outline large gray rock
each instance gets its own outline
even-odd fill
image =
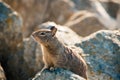
[[[12,79],[13,80],[13,76],[14,78],[17,74],[16,73],[17,70],[19,73],[18,69],[19,71],[19,68],[15,66],[19,66],[19,65],[15,63],[19,63],[19,61],[18,57],[15,53],[19,54],[20,55],[21,55],[22,41],[22,21],[20,16],[13,10],[6,4],[0,1],[0,60],[1,64],[5,71],[7,79],[10,80]],[[15,79],[17,80],[17,78]]]
[[[83,49],[84,53],[89,54],[89,55],[90,56],[86,57],[86,62],[87,60],[88,64],[90,67],[89,69],[91,74],[89,74],[89,79],[92,80],[120,80],[120,57],[119,59],[120,55],[120,31],[114,31],[106,30],[103,30],[99,31],[83,39],[82,39],[81,43],[75,45],[78,46]]]
[[[16,44],[20,44],[20,43],[22,40],[22,31],[21,33],[22,29],[22,21],[19,15],[8,6],[7,4],[3,3],[0,1],[0,42],[1,40],[0,46],[0,50],[4,50],[1,48],[5,48],[6,45],[10,47],[12,49],[14,49],[16,46]]]
[[[31,76],[29,77],[33,77],[38,71],[42,69],[43,65],[42,57],[41,46],[40,48],[39,43],[38,45],[32,37],[29,38],[26,38],[23,40],[24,44],[24,51],[23,58],[25,63],[28,63],[26,65],[28,66],[28,70],[26,67],[26,71],[29,71],[31,73],[27,73]]]
[[[31,76],[28,74],[30,73],[28,69],[29,69],[27,65],[24,61],[23,56],[23,52],[24,48],[23,45],[22,28],[22,20],[18,13],[14,11],[11,7],[4,3],[0,1],[0,60],[1,64],[4,69],[6,74],[6,78],[9,80],[24,80],[29,79],[27,78]]]
[[[35,76],[36,77],[31,80],[35,80],[85,80],[85,79],[67,70],[60,69],[56,69],[53,71],[45,70],[41,73],[39,73]]]

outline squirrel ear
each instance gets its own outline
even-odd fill
[[[56,34],[57,28],[54,26],[53,25],[50,29],[52,33],[52,37],[53,36]]]

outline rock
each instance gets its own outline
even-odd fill
[[[71,0],[75,3],[75,7],[79,10],[87,10],[91,11],[92,10],[89,0]]]
[[[120,1],[119,0],[92,0],[94,1],[99,1],[106,10],[110,15],[111,16],[115,18],[116,18],[116,15],[119,7]],[[75,3],[75,7],[80,10],[84,10],[91,11],[93,12],[94,10],[91,6],[91,2],[89,1],[93,1],[91,0],[71,0]],[[94,5],[94,7],[95,7],[95,6]]]
[[[27,63],[26,66],[28,66],[28,70],[26,67],[26,71],[27,71],[31,72],[27,74],[31,75],[29,76],[32,77],[40,70],[41,70],[44,64],[43,65],[42,57],[41,46],[40,48],[39,43],[38,45],[32,37],[28,38],[25,38],[23,42],[24,42],[24,51],[23,58],[25,63]]]
[[[20,44],[21,40],[22,42],[22,31],[21,33],[22,29],[22,21],[19,15],[8,6],[7,4],[0,2],[0,29],[1,27],[0,32],[0,43],[1,41],[0,46],[0,50],[4,50],[5,46],[7,50],[6,44],[11,50],[12,48],[12,50],[16,48],[16,45],[16,44],[19,44],[19,45],[17,45],[18,47]]]
[[[6,4],[0,1],[0,55],[2,55],[3,53],[4,56],[8,54],[9,54],[10,50],[12,53],[15,52],[20,48],[21,48],[22,40],[22,20],[20,16],[13,10]],[[0,59],[1,62],[3,60],[1,59]]]
[[[17,74],[20,73],[21,69],[20,71],[20,62],[22,62],[22,59],[20,59],[21,57],[23,45],[22,42],[22,20],[20,16],[19,15],[18,13],[11,9],[11,7],[4,3],[0,1],[0,62],[5,71],[7,79],[10,80],[19,80],[17,79],[19,75]]]
[[[49,16],[50,14],[49,20],[53,21],[60,24],[64,24],[71,16],[71,14],[72,16],[74,12],[75,13],[77,11],[73,2],[69,0],[54,0],[51,4],[51,8],[50,12]],[[61,7],[61,5],[62,5],[62,6]],[[52,14],[51,15],[51,13],[52,13]]]
[[[89,77],[90,80],[119,80],[120,78],[120,68],[119,70],[120,64],[120,57],[119,59],[120,53],[120,31],[103,30],[97,32],[93,34],[92,34],[89,36],[82,39],[81,43],[75,45],[78,46],[82,49],[85,54],[89,54],[89,56],[85,58],[87,62],[90,67],[88,70],[90,70]]]
[[[118,0],[100,0],[98,1],[105,2],[113,2],[119,4],[120,4],[120,1]]]
[[[57,69],[53,71],[46,70],[41,73],[39,73],[35,76],[36,77],[31,80],[35,80],[85,80],[85,79],[67,70],[59,69]]]
[[[117,26],[119,30],[120,28],[120,11],[119,9],[117,16]]]
[[[71,17],[68,21],[68,22],[63,25],[70,27],[73,31],[74,31],[81,36],[87,36],[92,33],[99,30],[104,29],[105,29],[104,25],[101,24],[101,23],[95,15],[96,14],[86,11],[80,11],[76,13],[72,16]]]
[[[1,65],[0,66],[0,80],[6,80],[5,74],[3,69]]]
[[[109,12],[105,12],[107,11],[105,10],[100,2],[96,0],[96,1],[91,0],[90,2],[92,7],[94,11],[95,13],[96,11],[96,16],[103,25],[108,29],[113,29],[111,30],[116,29],[116,24],[117,24],[115,19],[111,17],[108,13]],[[108,23],[109,23],[109,24],[108,25]]]
[[[102,4],[106,5],[106,10],[109,14],[110,16],[116,19],[119,8],[119,6],[120,4],[112,2],[105,2]]]
[[[11,8],[13,8],[17,11],[22,15],[24,21],[23,30],[24,35],[22,36],[27,37],[29,37],[33,30],[34,30],[35,26],[44,22],[49,21],[53,21],[60,24],[64,24],[67,20],[75,11],[75,7],[73,2],[69,0],[3,0],[7,3],[13,7]]]

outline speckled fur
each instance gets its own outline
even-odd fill
[[[45,66],[43,69],[52,67],[63,68],[71,71],[85,78],[86,80],[87,78],[87,73],[86,75],[87,66],[85,62],[81,56],[77,53],[75,52],[71,49],[67,47],[60,41],[58,39],[55,35],[57,30],[54,26],[52,29],[51,27],[51,30],[44,29],[33,32],[33,34],[32,35],[35,40],[41,45],[43,53],[43,59]]]

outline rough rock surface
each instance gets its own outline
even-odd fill
[[[22,66],[21,67],[23,68],[24,72],[28,72],[24,74],[29,76],[27,78],[27,79],[34,76],[37,72],[41,70],[43,66],[42,58],[42,54],[40,46],[34,41],[32,37],[28,38],[25,38],[23,41],[24,46],[24,50],[22,55],[23,61],[25,64]]]
[[[68,22],[64,24],[64,25],[69,27],[73,30],[78,34],[81,36],[87,36],[92,33],[99,30],[104,29],[105,29],[104,25],[101,24],[101,23],[95,15],[95,14],[88,11],[80,11],[78,12],[71,16],[71,17],[68,21]]]
[[[114,31],[106,30],[103,30],[99,31],[87,37],[82,39],[81,43],[75,44],[78,46],[83,49],[84,53],[89,54],[88,58],[87,56],[86,59],[86,60],[91,68],[90,70],[89,68],[91,75],[90,73],[89,79],[92,80],[97,80],[97,79],[102,80],[119,80],[120,78],[120,57],[119,59],[120,55],[120,31]],[[96,79],[93,79],[95,78],[93,77],[97,76]],[[95,73],[92,72],[94,71]]]
[[[67,70],[59,69],[60,68],[56,69],[53,71],[45,70],[41,73],[38,73],[35,78],[31,79],[34,80],[85,80],[85,79]]]
[[[120,28],[120,7],[119,10],[117,14],[117,26],[119,30]]]
[[[3,69],[1,65],[0,66],[0,80],[6,80],[5,74]]]
[[[18,45],[22,40],[22,35],[21,31],[22,27],[21,24],[22,26],[22,21],[19,15],[8,6],[7,4],[3,3],[0,1],[0,29],[1,27],[0,32],[0,39],[2,43],[0,43],[0,49],[5,48],[6,44],[7,45],[11,48],[15,49],[17,43]],[[3,45],[4,43],[4,47]]]
[[[19,15],[14,11],[6,4],[0,1],[0,60],[2,67],[3,67],[6,74],[6,76],[8,80],[12,79],[13,80],[13,76],[15,77],[17,74],[16,70],[17,70],[19,74],[19,70],[20,71],[18,66],[20,65],[16,64],[17,63],[22,62],[22,60],[19,61],[18,58],[18,56],[15,54],[16,53],[21,56],[19,56],[20,57],[21,57],[22,39],[22,32],[21,34],[22,28],[22,21]],[[17,80],[17,78],[15,79]]]

